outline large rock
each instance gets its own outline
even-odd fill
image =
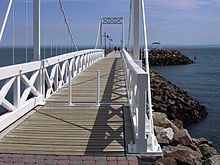
[[[173,128],[165,128],[163,129],[158,132],[158,133],[156,137],[158,141],[158,143],[164,145],[169,144],[172,139],[173,139],[174,133],[172,129]]]
[[[171,157],[165,157],[167,158],[162,158],[157,160],[155,163],[155,165],[177,165],[177,163],[175,159]]]
[[[153,115],[154,125],[165,128],[172,128],[174,132],[178,132],[180,130],[168,119],[167,118],[167,117],[165,113],[155,112],[153,112]]]
[[[175,120],[171,120],[174,125],[179,129],[183,129],[183,122],[182,121],[178,119],[173,119]]]
[[[202,155],[199,153],[195,151],[194,151],[190,148],[185,146],[179,145],[175,147],[173,146],[166,146],[163,148],[163,152],[165,157],[171,157],[175,159],[177,163],[178,164],[195,165],[201,165],[203,163],[202,159]]]
[[[215,149],[211,147],[207,144],[201,144],[199,147],[200,150],[205,160],[206,159],[207,159],[214,155],[218,154],[217,153]]]
[[[196,139],[197,138],[192,138],[193,142],[198,146],[201,144],[209,144],[207,145],[212,146],[213,144],[213,143],[204,138],[200,138]]]
[[[167,65],[176,65],[187,64],[191,64],[194,62],[187,57],[183,55],[184,54],[177,50],[167,50],[159,49],[161,50],[155,49],[157,50],[150,50],[149,53],[149,61],[150,65],[158,65],[162,66]],[[144,64],[145,60],[143,57],[143,62]]]
[[[203,165],[220,165],[220,155],[215,155],[213,156],[204,162]]]
[[[190,135],[186,129],[182,129],[178,132],[176,134],[175,132],[174,139],[181,144],[186,145],[190,145],[192,143],[192,139]]]
[[[154,130],[156,137],[158,133],[159,134],[164,128],[163,127],[159,127],[155,125],[154,126]]]

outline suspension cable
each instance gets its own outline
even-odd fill
[[[145,52],[145,64],[146,70],[148,77],[148,104],[149,110],[150,126],[150,133],[153,134],[154,134],[153,128],[153,124],[152,109],[151,91],[150,88],[151,90],[150,81],[150,73],[149,68],[148,53],[147,38],[146,24],[145,9],[144,0],[142,0],[141,7],[142,5],[142,12],[143,24],[144,36]]]
[[[132,5],[133,1],[131,0],[130,1],[130,8],[129,21],[129,26],[128,39],[128,50],[130,50],[130,44],[131,30],[131,23],[132,19],[131,21],[132,13]]]
[[[53,55],[53,47],[52,49],[53,45],[53,41],[52,43],[53,37],[53,33],[52,22],[53,24],[52,17],[52,4],[51,2],[50,11],[50,39],[51,53],[51,58]]]
[[[25,56],[26,54],[26,63],[28,60],[28,51],[27,44],[28,32],[27,21],[28,17],[27,4],[27,0],[25,0],[25,43],[26,49],[25,47],[26,51],[25,49],[26,53]]]
[[[98,32],[96,42],[95,49],[97,49],[99,37],[100,35],[101,22],[102,21],[100,21],[98,29]]]
[[[14,42],[15,39],[15,35],[14,37],[15,33],[14,28],[15,30],[14,26],[15,27],[14,23],[15,23],[14,19],[15,21],[14,14],[15,11],[14,10],[14,5],[15,1],[13,1],[12,8],[12,43],[13,41],[12,45],[12,49],[13,53],[12,52],[13,57],[12,61],[14,66],[15,62],[15,48],[14,50],[15,44],[15,40]]]
[[[44,0],[44,60],[46,57],[46,33],[47,35],[46,30],[47,30],[46,23],[46,0]]]
[[[61,48],[61,54],[63,54],[63,44],[62,39],[63,41],[63,35],[60,40],[61,44],[60,42]],[[60,31],[62,31],[62,26],[61,25],[63,24],[60,24]]]
[[[14,0],[10,0],[8,5],[7,9],[3,22],[2,26],[0,30],[0,43],[2,39],[2,38],[5,28],[8,17],[10,12],[13,1]]]
[[[63,36],[64,38],[63,34],[60,38],[60,50],[61,48],[60,53],[61,54],[63,54]],[[63,29],[63,24],[61,23],[61,19],[59,19],[60,21],[59,25],[60,27],[60,33]],[[60,12],[60,17],[62,17],[62,14]],[[58,2],[59,2],[59,1],[58,0]]]
[[[75,42],[72,34],[68,23],[66,18],[62,3],[61,4],[61,0],[59,0],[61,12],[62,12],[66,26],[67,26],[68,32],[71,38],[72,43],[75,47],[75,48],[78,52],[78,49]]]
[[[58,1],[55,2],[57,2],[56,5],[56,16],[55,14],[56,18],[56,25],[58,25],[58,4],[59,6]],[[56,57],[58,54],[58,42],[56,40]],[[55,29],[55,33],[58,32],[56,27]]]
[[[66,42],[67,41],[66,30],[64,28],[64,40],[65,46],[64,44],[65,48],[64,46],[64,52],[66,53],[67,52],[67,48],[65,47],[67,47]]]

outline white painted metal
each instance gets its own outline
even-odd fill
[[[95,47],[96,50],[98,46],[98,43],[100,35],[101,22],[100,20],[99,24],[97,37]]]
[[[102,40],[102,31],[103,27],[102,22],[102,16],[100,19],[100,49],[104,48],[103,47],[103,46],[102,43],[103,45]]]
[[[12,7],[12,59],[13,57],[12,62],[13,66],[15,63],[15,3],[13,0]]]
[[[142,9],[143,27],[144,33],[144,43],[145,47],[144,51],[145,57],[145,64],[146,64],[145,66],[148,77],[148,105],[149,121],[149,127],[150,125],[149,129],[150,133],[149,140],[152,145],[152,148],[155,149],[155,147],[153,141],[154,134],[153,123],[152,107],[151,92],[150,77],[149,64],[148,58],[149,60],[148,52],[147,37],[146,24],[145,9],[144,0],[140,0],[142,1],[141,5]]]
[[[33,28],[34,36],[33,41],[34,39],[33,43],[34,41],[34,60],[37,61],[41,60],[40,51],[40,0],[34,0],[33,6],[34,10],[33,17],[34,15],[33,22]]]
[[[132,8],[133,4],[133,2],[134,1],[130,0],[130,7],[129,20],[129,25],[128,38],[128,51],[130,51],[131,47],[130,43],[131,37],[131,30],[132,18],[131,20],[132,16],[132,10],[133,6]]]
[[[129,144],[129,151],[133,151],[133,153],[154,153],[161,154],[162,152],[153,133],[149,131],[149,126],[152,131],[153,129],[153,125],[149,125],[148,121],[150,117],[151,116],[147,116],[146,111],[146,97],[151,97],[150,95],[146,96],[146,91],[150,91],[150,86],[149,88],[148,81],[149,77],[147,73],[138,65],[136,63],[124,48],[122,51],[122,59],[124,68],[126,84],[128,96],[129,105],[130,109],[131,122],[132,122],[134,137],[135,143],[133,144]],[[152,115],[152,109],[149,109],[149,114],[151,113]],[[152,142],[149,138],[153,139]],[[149,101],[148,104],[149,106]]]
[[[97,70],[97,81],[96,94],[96,105],[99,106],[100,106],[100,70]]]
[[[70,69],[72,68],[69,68],[69,72],[68,79],[69,80],[68,85],[69,83],[68,92],[69,102],[69,106],[73,105],[72,104],[72,85],[71,81],[72,77],[71,74],[71,70]]]
[[[20,75],[18,75],[15,80],[14,85],[14,89],[13,93],[14,97],[14,106],[17,108],[21,107],[20,106]]]
[[[28,60],[28,48],[27,43],[28,45],[27,41],[28,43],[28,9],[27,2],[28,4],[27,0],[25,0],[25,55],[26,59],[25,62],[29,61]]]
[[[71,77],[74,77],[84,69],[100,59],[104,58],[104,50],[98,49],[90,49],[86,50],[68,53],[63,55],[50,58],[44,60],[15,65],[3,67],[0,68],[0,80],[5,80],[5,84],[0,88],[0,105],[10,112],[0,116],[0,132],[23,115],[32,109],[39,104],[43,104],[45,99],[51,96],[54,92],[58,90],[64,85],[68,83],[68,75],[71,75]],[[14,96],[11,97],[12,103],[8,100],[7,100],[6,96],[11,88],[14,92]],[[20,87],[21,89],[22,84],[25,85],[25,90],[21,92]],[[29,80],[26,74],[32,74],[32,75]],[[35,85],[39,85],[37,84],[40,83],[41,88],[36,88]],[[41,82],[36,81],[41,77]]]
[[[125,44],[124,35],[124,17],[101,17],[100,20],[101,20],[100,31],[100,45],[102,49],[102,36],[103,38],[102,32],[102,28],[104,24],[121,24],[122,26],[122,40],[121,38],[122,45],[121,45],[123,49]],[[106,33],[104,34],[105,40],[105,50],[106,48],[106,35],[107,37]]]
[[[126,79],[126,83],[128,94],[128,98],[130,109],[130,113],[133,125],[133,130],[136,148],[136,152],[139,153],[146,153],[147,149],[147,139],[145,134],[146,120],[146,99],[145,92],[147,89],[147,75],[142,68],[137,65],[132,58],[126,51],[124,48],[122,51],[122,56],[125,72]]]
[[[34,60],[36,61],[40,61],[41,59],[41,47],[40,43],[41,37],[40,38],[41,33],[40,24],[40,0],[34,0],[33,7],[34,9],[33,18],[34,16],[33,21],[34,30],[33,28],[34,36],[34,51],[33,49],[34,56]],[[28,95],[30,92],[31,89],[32,94],[34,90],[35,96],[41,95],[43,91],[42,90],[42,68],[35,72],[34,72],[33,76],[32,76],[29,84],[27,84],[31,87],[27,90],[27,94],[22,96],[22,98],[21,98],[23,102],[28,98]],[[36,80],[36,83],[37,89],[35,89],[34,85],[33,85]],[[23,78],[25,77],[23,76],[22,76]],[[26,80],[24,79],[23,79],[24,81]],[[29,81],[25,82],[28,83],[28,82]],[[34,78],[33,80],[31,79]]]
[[[122,49],[124,49],[125,45],[125,41],[124,28],[124,18],[123,16],[122,25]]]
[[[139,54],[140,56],[140,47],[139,26],[140,24],[139,17],[140,19],[139,14],[139,1],[141,0],[133,0],[133,32],[134,38],[133,36],[134,40],[133,51],[133,56],[134,60],[138,63],[140,59]]]
[[[4,31],[7,21],[9,15],[13,0],[10,0],[8,6],[4,20],[2,26],[0,33],[0,43],[4,32]]]

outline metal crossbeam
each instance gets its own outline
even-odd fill
[[[103,17],[102,20],[102,24],[123,24],[123,19],[125,18],[121,17]]]
[[[98,40],[100,43],[100,48],[102,48],[102,41],[103,33],[102,35],[103,25],[106,24],[121,24],[122,26],[122,40],[121,38],[122,44],[122,48],[124,48],[124,17],[101,17],[100,20],[98,33],[96,42],[95,49],[96,49],[98,45]]]

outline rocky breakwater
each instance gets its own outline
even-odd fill
[[[163,151],[164,156],[165,157],[160,159],[155,162],[156,165],[219,165],[220,163],[220,156],[212,146],[212,142],[209,141],[203,138],[196,139],[191,137],[187,130],[183,128],[183,124],[181,120],[177,119],[171,120],[170,121],[165,113],[158,112],[154,112],[153,114],[155,135],[156,135],[158,141],[161,146]]]
[[[149,53],[149,63],[151,66],[160,65],[158,66],[174,65],[191,64],[193,63],[193,61],[184,55],[184,54],[177,50],[150,50]],[[143,59],[144,61],[144,58]]]
[[[170,120],[178,119],[182,121],[184,126],[185,127],[186,127],[194,123],[196,123],[203,119],[207,116],[206,108],[203,106],[199,104],[199,102],[191,98],[187,93],[171,83],[171,82],[167,81],[161,76],[155,72],[152,71],[150,72],[151,76],[151,88],[152,96],[153,110],[157,112],[160,112],[165,113]]]
[[[170,82],[165,80],[165,79],[155,72],[151,71],[151,83],[153,110],[154,128],[155,134],[160,145],[163,151],[164,157],[160,159],[155,162],[156,165],[220,165],[220,156],[217,152],[212,146],[212,142],[209,141],[203,138],[192,138],[188,132],[185,128],[190,125],[198,122],[206,117],[207,113],[205,107],[201,105],[197,101],[193,99],[184,91]]]

